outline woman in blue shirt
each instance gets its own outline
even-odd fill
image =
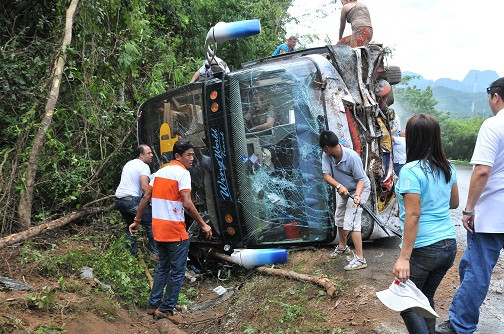
[[[454,167],[446,158],[441,142],[441,133],[439,124],[434,117],[424,114],[418,114],[409,119],[406,128],[406,150],[407,160],[400,174],[396,192],[399,202],[401,226],[403,233],[403,239],[399,256],[393,269],[393,274],[400,280],[404,282],[410,278],[429,300],[430,304],[434,309],[434,302],[433,298],[436,290],[447,271],[452,267],[456,254],[456,238],[454,225],[450,217],[449,209],[454,209],[458,207],[459,201],[456,172]],[[435,333],[435,319],[424,318],[410,309],[400,312],[410,333]]]

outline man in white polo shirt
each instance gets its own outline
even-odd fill
[[[462,223],[467,231],[467,247],[459,263],[460,286],[456,292],[449,310],[449,320],[441,324],[435,333],[456,333],[463,334],[476,332],[479,316],[479,310],[487,294],[493,269],[504,246],[504,100],[504,77],[492,83],[487,89],[490,108],[495,116],[484,121],[479,131],[471,163],[474,167],[471,177],[466,207],[463,211]]]
[[[121,180],[119,185],[116,190],[114,199],[115,207],[121,214],[126,224],[126,233],[128,241],[127,247],[132,255],[137,255],[137,241],[136,236],[131,235],[129,231],[129,226],[134,220],[141,199],[143,195],[148,188],[150,175],[151,175],[149,164],[152,160],[154,154],[148,145],[140,144],[135,151],[135,158],[124,165],[121,175]],[[141,223],[146,231],[151,249],[152,254],[151,258],[156,261],[158,260],[158,251],[153,236],[151,223],[152,217],[150,206],[142,216]]]

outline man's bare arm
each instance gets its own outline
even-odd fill
[[[209,239],[212,235],[212,231],[210,226],[205,223],[194,205],[191,198],[191,193],[188,191],[184,191],[180,193],[182,198],[184,208],[189,216],[198,222],[201,228]]]

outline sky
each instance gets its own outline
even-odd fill
[[[473,1],[461,0],[364,0],[370,12],[373,29],[373,42],[389,47],[394,51],[388,61],[389,65],[397,65],[404,71],[410,71],[422,75],[425,79],[436,80],[440,78],[448,78],[462,81],[470,69],[496,71],[500,76],[504,76],[504,44],[503,33],[504,1],[500,0]],[[306,48],[325,45],[324,38],[329,37],[332,44],[336,44],[338,40],[339,23],[342,4],[340,0],[294,0],[294,6],[289,9],[289,13],[299,21],[287,25],[287,36],[294,35],[301,37],[299,43]],[[320,41],[309,43],[302,36],[308,34],[319,34]],[[351,34],[351,26],[347,23],[343,37]]]

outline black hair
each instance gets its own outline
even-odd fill
[[[496,93],[502,98],[500,99],[504,99],[504,77],[502,77],[496,80],[489,86],[490,90],[489,94],[492,96]]]
[[[339,140],[335,133],[331,131],[327,130],[324,130],[320,133],[319,138],[319,144],[320,148],[324,148],[326,146],[331,147],[331,148],[336,146],[339,144]]]
[[[179,140],[174,144],[173,149],[173,156],[175,157],[176,154],[179,154],[181,156],[183,153],[192,148],[194,148],[194,146],[190,141],[186,140]]]
[[[421,113],[413,116],[408,120],[406,127],[406,148],[407,162],[418,160],[422,162],[421,167],[427,174],[427,166],[439,177],[441,171],[443,172],[447,183],[451,180],[451,171],[450,164],[446,157],[442,146],[441,137],[441,131],[438,121],[433,117],[429,115]]]
[[[139,144],[135,150],[134,155],[135,153],[135,158],[141,157],[140,156],[140,155],[145,153],[145,148],[148,148],[149,146],[145,144]]]

